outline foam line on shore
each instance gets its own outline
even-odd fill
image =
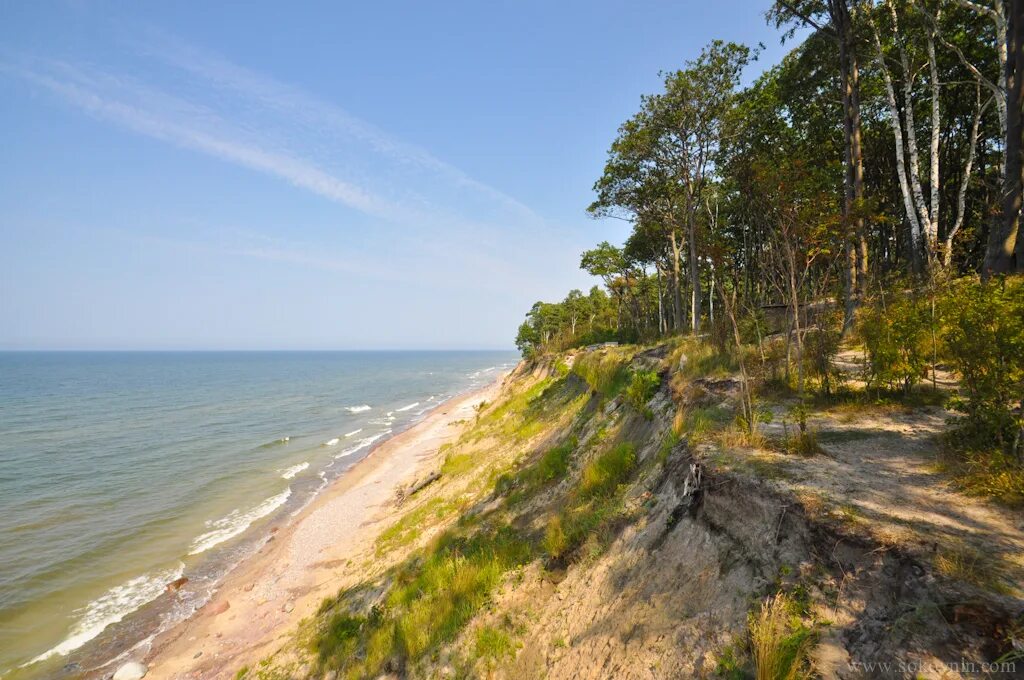
[[[292,493],[289,486],[282,492],[265,500],[249,510],[243,512],[237,509],[220,519],[207,522],[207,526],[210,530],[197,537],[190,548],[188,555],[197,555],[244,532],[253,522],[269,514],[286,502]]]

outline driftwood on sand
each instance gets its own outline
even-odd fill
[[[399,487],[396,493],[397,499],[397,504],[400,505],[408,498],[412,496],[434,482],[441,478],[441,473],[438,471],[434,471],[421,480],[414,481],[408,488],[404,487]]]

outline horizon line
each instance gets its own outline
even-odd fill
[[[22,347],[6,348],[0,347],[0,353],[27,353],[32,352],[49,353],[154,353],[221,352],[225,353],[262,352],[375,352],[452,352],[517,351],[515,347],[471,347],[461,348],[457,347],[445,348],[402,347],[380,348],[38,348]]]

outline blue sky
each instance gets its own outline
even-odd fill
[[[621,222],[590,220],[584,211],[616,128],[659,83],[658,71],[680,67],[714,37],[767,47],[747,79],[783,56],[778,34],[762,19],[767,2],[584,2],[138,3],[118,2],[4,3],[0,35],[0,348],[187,349],[511,348],[516,327],[532,302],[597,283],[577,269],[580,251],[603,239],[622,241],[629,227]]]

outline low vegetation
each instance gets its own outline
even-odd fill
[[[493,488],[497,504],[484,513],[468,512],[388,572],[382,581],[367,581],[324,602],[307,636],[308,649],[315,655],[319,669],[340,671],[342,677],[364,677],[415,668],[458,638],[513,573],[535,560],[563,564],[603,550],[622,512],[621,499],[638,466],[634,444],[617,440],[604,426],[591,432],[584,446],[575,435],[537,452],[511,470],[496,476]],[[581,408],[589,396],[577,397],[578,389],[565,376],[544,380],[490,408],[481,410],[478,423],[464,442],[444,450],[443,472],[450,477],[479,475],[483,462],[463,445],[499,438],[505,443],[522,441],[522,427],[531,430],[537,422],[546,427],[567,417],[583,428],[590,415]],[[381,533],[377,543],[378,555],[412,543],[428,520],[437,520],[450,514],[453,503],[438,495],[415,506]],[[513,656],[517,647],[512,633],[505,628],[487,625],[476,628],[468,653],[485,666]],[[582,369],[612,395],[627,386],[620,362],[603,358]],[[549,506],[544,528],[537,532],[525,519],[543,498]],[[639,398],[649,399],[656,386],[646,374],[640,380]]]
[[[780,593],[764,601],[759,611],[751,614],[749,623],[750,641],[757,680],[795,680],[812,677],[809,667],[808,656],[812,640],[811,631],[803,625],[798,615],[793,613],[794,603],[789,597]]]

